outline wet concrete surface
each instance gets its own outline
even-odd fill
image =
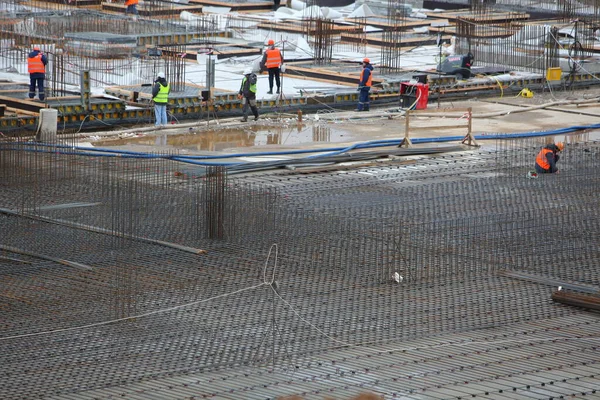
[[[534,94],[534,98],[504,97],[441,102],[429,104],[427,110],[409,113],[408,125],[405,112],[393,107],[375,108],[368,112],[343,111],[304,115],[301,124],[294,115],[287,114],[262,116],[259,121],[242,123],[238,117],[209,122],[199,121],[195,124],[176,125],[161,129],[146,127],[143,133],[134,129],[111,136],[98,136],[90,135],[83,141],[89,141],[92,146],[116,148],[144,152],[177,151],[192,154],[246,152],[302,148],[326,148],[331,145],[349,145],[359,142],[378,140],[403,139],[408,126],[409,138],[438,138],[466,136],[470,129],[473,135],[492,135],[496,133],[516,133],[539,132],[575,126],[600,124],[600,88],[575,92],[549,92]],[[570,141],[600,139],[599,131],[591,130],[575,134],[551,136],[547,140]],[[469,119],[468,109],[472,113]]]
[[[184,150],[192,152],[201,151],[225,151],[231,148],[245,148],[261,146],[289,146],[331,143],[338,143],[350,140],[361,140],[360,136],[328,124],[308,123],[297,123],[288,121],[280,125],[276,123],[267,125],[260,123],[239,126],[231,128],[199,129],[190,129],[184,133],[162,130],[149,134],[134,136],[123,135],[119,138],[94,141],[94,145],[100,147],[126,147],[152,148],[164,150]]]

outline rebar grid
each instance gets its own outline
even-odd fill
[[[335,34],[333,21],[321,18],[313,18],[315,19],[310,19],[306,25],[306,34],[309,38],[314,31],[314,63],[317,65],[331,64],[333,54],[334,32]]]
[[[542,142],[496,141],[495,149],[425,158],[407,166],[392,165],[322,176],[268,175],[231,180],[218,171],[203,179],[163,155],[140,158],[88,157],[76,151],[62,155],[60,147],[0,145],[0,223],[2,227],[0,306],[8,317],[0,323],[0,394],[4,399],[73,393],[163,377],[221,369],[231,366],[277,364],[281,370],[288,370],[308,356],[351,343],[388,343],[577,314],[577,310],[553,306],[547,299],[548,287],[540,284],[514,285],[510,279],[494,275],[498,269],[512,269],[583,283],[599,285],[598,167],[600,143],[569,143],[559,163],[561,173],[528,180],[527,173]],[[190,306],[105,325],[14,339],[6,337],[74,327],[157,311],[193,302]],[[279,243],[277,268],[264,261],[272,243]],[[279,284],[276,301],[264,277],[273,277]],[[201,255],[175,247],[179,244],[208,251]],[[393,271],[404,277],[400,286],[391,280]],[[209,238],[214,223],[221,238]],[[251,290],[225,295],[263,283]],[[211,201],[218,208],[210,214]]]
[[[387,18],[388,28],[383,31],[382,35],[381,58],[379,69],[385,72],[399,71],[401,62],[400,60],[402,41],[402,33],[404,22],[408,16],[408,10],[403,4],[397,0],[388,0],[387,5]]]

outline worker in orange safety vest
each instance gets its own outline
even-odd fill
[[[355,111],[369,111],[370,107],[370,102],[369,95],[372,84],[372,75],[373,67],[370,63],[370,58],[364,58],[362,64],[363,69],[362,69],[358,86],[359,96],[359,100],[357,108]]]
[[[558,171],[556,164],[559,160],[559,156],[558,153],[564,149],[564,144],[560,142],[556,144],[549,144],[543,147],[540,151],[536,157],[536,162],[535,166],[536,172],[541,173],[557,173]]]
[[[279,94],[281,85],[280,75],[281,67],[284,61],[283,55],[279,49],[275,47],[275,42],[271,38],[268,42],[268,47],[265,51],[260,65],[261,67],[261,71],[267,70],[269,75],[269,90],[267,94],[273,94],[273,89],[274,79],[276,84],[277,88],[276,94]]]
[[[34,99],[36,92],[36,85],[38,91],[39,101],[45,101],[44,83],[46,70],[46,66],[48,62],[47,56],[41,52],[39,46],[34,46],[32,51],[28,54],[28,70],[30,77],[29,99]]]

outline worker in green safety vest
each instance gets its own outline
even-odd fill
[[[163,72],[159,72],[157,75],[157,79],[155,80],[152,92],[152,98],[154,102],[155,106],[155,126],[162,126],[167,125],[167,108],[168,98],[170,90],[170,86],[166,80],[165,76]]]
[[[259,117],[257,108],[256,103],[257,81],[257,77],[250,66],[244,70],[244,74],[238,94],[238,98],[242,101],[243,109],[242,107],[243,115],[242,122],[246,122],[248,117],[248,108],[250,108],[254,116],[254,121],[257,121]]]

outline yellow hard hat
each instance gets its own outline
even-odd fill
[[[564,147],[564,143],[562,142],[558,142],[556,145],[559,151],[563,151]]]

